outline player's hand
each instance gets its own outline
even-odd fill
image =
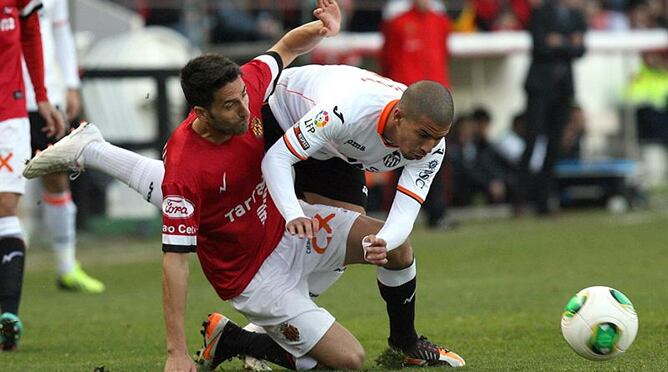
[[[65,125],[63,116],[49,101],[38,102],[38,111],[45,120],[46,124],[42,131],[45,132],[48,137],[53,137],[57,139],[61,138],[64,134],[65,129]]]
[[[496,179],[491,181],[488,187],[488,191],[491,197],[494,202],[500,202],[504,200],[506,195],[506,188],[504,182],[500,180]]]
[[[80,94],[78,89],[68,89],[66,97],[66,116],[69,123],[76,119],[79,115],[81,111],[81,105]]]
[[[165,365],[164,372],[196,372],[196,366],[194,362],[191,357],[184,353],[179,355],[168,355],[167,361]]]
[[[559,47],[563,44],[564,40],[563,41],[563,36],[558,33],[554,32],[549,32],[551,33],[548,33],[546,38],[546,42],[550,47],[554,48]]]
[[[319,229],[319,223],[317,219],[304,217],[300,217],[289,221],[286,225],[286,230],[292,235],[297,235],[301,238],[305,237],[309,238],[313,238],[315,234]]]
[[[340,32],[341,14],[338,4],[335,0],[317,0],[316,4],[317,8],[313,11],[313,15],[323,23],[323,27],[320,31],[320,35],[326,37],[331,37],[336,35]]]
[[[572,44],[573,45],[579,47],[583,45],[584,43],[584,38],[582,33],[575,33],[570,36],[570,40]]]
[[[375,265],[379,266],[383,266],[388,263],[387,256],[387,243],[382,239],[378,238],[374,235],[366,235],[362,240],[362,247],[364,251],[364,259],[368,262]]]

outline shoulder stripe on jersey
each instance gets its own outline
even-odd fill
[[[172,235],[166,234],[162,234],[162,243],[165,244],[170,245],[193,246],[197,246],[197,236]]]
[[[288,149],[294,156],[303,161],[306,160],[307,160],[307,158],[298,153],[289,141],[288,137],[287,139],[287,134],[283,134],[283,139]]]
[[[263,62],[270,68],[272,79],[271,83],[269,84],[265,93],[264,100],[266,101],[270,95],[274,92],[275,88],[282,71],[283,67],[282,59],[278,53],[273,51],[268,51],[268,52],[257,57],[255,59]]]
[[[399,101],[399,98],[391,101],[384,107],[380,116],[378,120],[377,127],[377,132],[385,146],[396,147],[398,146],[391,144],[386,141],[383,135],[384,130],[391,113],[394,108]]]
[[[20,16],[21,18],[25,18],[29,17],[32,13],[42,8],[43,6],[41,0],[31,0],[30,2],[23,7],[20,11]]]
[[[419,196],[413,192],[404,187],[400,185],[397,185],[397,191],[398,191],[410,197],[415,200],[421,205],[424,203],[424,200]]]

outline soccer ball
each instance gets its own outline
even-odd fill
[[[621,292],[613,288],[602,286],[593,286],[580,291],[569,301],[564,310],[561,321],[561,327],[562,335],[573,350],[583,357],[592,360],[608,360],[616,357],[625,352],[633,342],[636,336],[638,328],[638,317],[630,300]]]

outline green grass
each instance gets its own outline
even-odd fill
[[[437,234],[417,227],[413,239],[418,265],[417,328],[426,336],[459,352],[467,361],[466,370],[479,371],[613,371],[668,371],[668,288],[666,284],[668,261],[668,215],[664,212],[641,212],[620,216],[612,216],[603,212],[567,213],[555,219],[535,220],[529,219],[470,222],[451,232]],[[105,281],[108,291],[96,297],[56,291],[50,251],[34,249],[29,252],[21,313],[26,331],[18,353],[0,353],[0,371],[89,371],[104,365],[106,371],[160,371],[166,358],[161,306],[161,251],[158,237],[147,241],[107,237],[98,240],[82,237],[79,257],[88,271]],[[581,288],[600,284],[614,286],[629,296],[639,313],[640,327],[636,342],[626,354],[610,362],[590,362],[574,354],[561,337],[559,323],[562,310],[569,298]],[[388,330],[384,304],[377,294],[374,267],[353,267],[318,301],[359,338],[367,352],[367,368],[374,368],[373,360],[385,350]],[[200,344],[199,325],[210,311],[221,311],[242,323],[242,317],[217,298],[193,260],[187,317],[188,342],[193,352]],[[222,365],[224,369],[238,369],[238,361]]]

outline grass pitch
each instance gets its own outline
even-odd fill
[[[418,263],[417,326],[421,333],[461,354],[467,361],[466,371],[667,371],[668,364],[668,213],[643,211],[617,216],[599,212],[566,213],[555,219],[500,220],[465,223],[458,230],[444,233],[428,232],[418,226],[412,237]],[[161,254],[159,236],[147,241],[108,237],[80,237],[79,258],[90,273],[106,282],[108,292],[95,296],[67,293],[56,290],[50,250],[46,249],[29,250],[21,314],[26,330],[17,353],[0,353],[0,371],[91,371],[101,366],[106,371],[162,371],[166,353],[161,306]],[[559,323],[562,310],[569,298],[579,290],[590,285],[607,285],[617,288],[630,297],[639,315],[640,326],[636,342],[624,356],[610,362],[593,362],[583,359],[570,350],[560,334]],[[343,278],[317,300],[360,339],[367,352],[366,368],[377,369],[373,360],[385,350],[388,329],[384,306],[376,288],[374,267],[350,267]],[[244,319],[216,297],[193,258],[186,328],[191,352],[200,347],[199,325],[210,311],[221,311],[241,324]],[[239,369],[239,361],[224,363],[221,369]]]

